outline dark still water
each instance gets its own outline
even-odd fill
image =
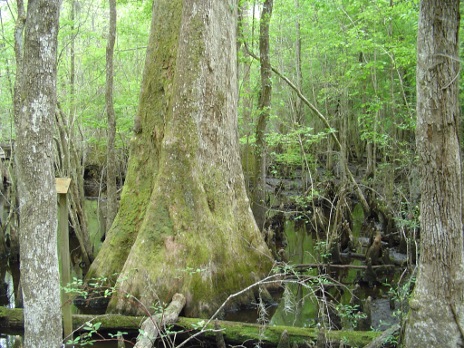
[[[0,348],[23,348],[24,346],[22,340],[22,335],[7,335],[0,332]],[[119,348],[123,346],[118,344],[117,340],[112,340],[106,339],[99,342],[96,338],[96,342],[91,345],[86,345],[86,347],[101,348]],[[124,347],[132,347],[135,343],[135,339],[133,339],[132,342],[126,342]],[[82,346],[64,345],[63,347],[67,348],[76,347],[80,347]]]

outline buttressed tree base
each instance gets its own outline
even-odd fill
[[[160,0],[154,3],[151,32],[136,123],[139,125],[132,141],[128,173],[121,199],[120,210],[100,252],[90,270],[87,278],[116,275],[119,290],[110,301],[108,311],[130,314],[145,313],[144,309],[125,295],[130,294],[148,308],[159,301],[167,303],[175,292],[183,293],[187,300],[184,315],[189,316],[209,316],[231,294],[255,282],[270,271],[272,264],[270,253],[254,221],[245,189],[239,154],[237,128],[236,0],[224,1],[195,0],[191,1]],[[249,296],[240,301],[250,301]]]

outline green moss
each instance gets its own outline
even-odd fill
[[[243,342],[253,340],[259,341],[265,344],[271,344],[276,345],[279,341],[283,331],[286,330],[288,333],[290,343],[302,344],[309,341],[316,342],[319,332],[316,328],[302,328],[287,326],[268,326],[262,331],[263,327],[256,324],[238,323],[218,321],[219,326],[224,330],[223,332],[229,344],[243,344]],[[326,334],[327,339],[333,341],[342,341],[347,345],[354,347],[362,347],[369,343],[382,333],[369,331],[365,332],[357,331],[328,331]],[[183,318],[179,318],[178,324],[186,329],[194,327],[199,323],[197,318]],[[214,336],[214,332],[206,332],[204,336]],[[206,328],[213,329],[213,322]]]
[[[100,249],[101,245],[101,239],[103,232],[101,226],[99,210],[99,204],[97,200],[88,200],[86,199],[84,203],[85,212],[87,221],[87,226],[88,228],[90,241],[92,245],[94,253],[97,254]]]
[[[207,316],[225,300],[229,294],[239,291],[270,270],[271,264],[268,252],[250,213],[241,178],[238,173],[231,172],[231,167],[241,166],[230,159],[208,158],[202,161],[212,161],[204,167],[198,155],[215,157],[214,152],[208,153],[202,146],[201,121],[197,113],[210,113],[209,101],[203,100],[204,88],[216,88],[202,82],[201,71],[206,48],[203,18],[189,18],[188,31],[180,42],[186,51],[178,55],[178,37],[183,1],[163,0],[156,2],[142,90],[139,113],[143,128],[133,141],[127,181],[122,196],[120,212],[98,259],[95,269],[104,274],[120,272],[120,293],[112,299],[109,308],[110,312],[143,313],[144,309],[127,300],[125,294],[132,294],[147,308],[159,300],[167,303],[175,292],[182,292],[187,296],[186,314],[196,316]],[[227,112],[225,93],[215,91],[214,108],[217,115]],[[233,139],[220,139],[214,146],[221,148],[234,143]],[[224,160],[231,162],[223,165]],[[185,88],[187,82],[191,88]]]
[[[364,212],[361,204],[357,204],[354,208],[352,212],[352,216],[353,226],[352,230],[354,238],[359,238],[363,222],[364,222]]]
[[[256,324],[218,321],[219,326],[223,329],[224,336],[229,344],[241,344],[246,341],[254,340],[269,343],[277,344],[283,331],[287,330],[291,343],[302,343],[306,341],[315,341],[319,333],[318,329],[308,328],[303,328],[284,326],[267,326],[263,332],[263,327]],[[76,329],[81,328],[87,321],[101,322],[101,330],[137,330],[144,319],[143,317],[134,317],[118,315],[90,316],[92,315],[73,315],[73,327]],[[352,347],[363,347],[382,334],[381,332],[365,331],[329,331],[325,334],[329,340],[338,341],[342,341],[346,344]],[[0,307],[0,328],[19,329],[23,328],[23,310]],[[194,328],[199,326],[200,318],[190,318],[180,317],[177,323],[181,330],[190,332]],[[205,336],[210,336],[214,337],[215,332],[205,332]],[[214,329],[212,322],[207,328]]]
[[[16,329],[17,328],[22,326],[23,324],[23,310],[14,308],[13,309],[0,306],[0,328],[4,327],[7,328],[11,327]]]
[[[142,224],[145,220],[145,214],[153,189],[153,181],[159,169],[159,153],[163,138],[167,106],[166,99],[170,99],[172,79],[168,72],[172,69],[177,53],[177,35],[181,20],[174,15],[182,8],[182,2],[166,0],[162,3],[158,2],[159,6],[164,6],[167,10],[165,14],[166,18],[172,17],[173,21],[161,21],[154,19],[152,23],[152,32],[148,49],[154,55],[154,59],[147,60],[144,73],[144,79],[138,116],[142,121],[142,132],[135,136],[131,144],[131,151],[125,185],[121,197],[121,203],[119,211],[112,228],[107,234],[107,238],[89,271],[87,278],[97,277],[114,274],[121,271]],[[156,47],[157,35],[161,36],[169,45],[166,49],[160,50]],[[159,25],[168,25],[163,27]]]
[[[229,294],[240,290],[255,280],[249,276],[255,272],[261,274],[268,271],[270,267],[269,260],[262,260],[254,253],[250,253],[241,236],[241,231],[237,231],[233,221],[226,222],[229,217],[224,218],[210,213],[206,202],[191,205],[180,190],[171,190],[168,201],[164,195],[151,197],[157,204],[150,204],[144,223],[141,227],[138,238],[132,249],[130,261],[126,262],[123,272],[131,281],[123,290],[136,295],[141,299],[150,298],[148,292],[152,291],[166,303],[175,291],[190,295],[187,310],[192,316],[207,316],[226,299]],[[122,309],[114,302],[110,311],[117,311]],[[143,274],[134,273],[135,269],[143,270]],[[182,196],[179,198],[175,197],[175,191]],[[154,303],[154,295],[148,301]],[[260,264],[267,269],[258,269]],[[194,192],[199,198],[199,192]]]

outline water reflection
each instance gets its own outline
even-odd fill
[[[21,335],[10,335],[0,334],[0,348],[23,348],[23,339]],[[118,340],[111,340],[109,339],[107,340],[93,343],[91,346],[93,348],[119,348],[123,346],[121,341],[118,346]],[[133,343],[126,342],[124,347],[133,347]],[[82,346],[66,345],[61,346],[67,348],[76,347],[80,347]]]
[[[287,284],[282,298],[270,322],[271,325],[299,326],[304,327],[313,326],[318,315],[318,308],[317,299],[312,290],[304,287],[298,284]]]
[[[6,335],[0,334],[0,348],[18,348],[22,347],[22,340],[21,336],[17,335]]]
[[[274,314],[271,319],[270,325],[303,326],[310,326],[314,323],[318,315],[318,308],[317,299],[312,288],[304,286],[301,284],[286,284],[281,300]],[[289,264],[308,264],[315,263],[318,258],[314,245],[314,238],[304,230],[297,230],[293,222],[286,221],[284,229],[287,244],[286,248]],[[314,270],[309,274],[316,275],[317,271]]]
[[[22,303],[17,300],[19,300],[14,294],[19,291],[19,263],[14,262],[10,259],[6,259],[6,261],[0,260],[0,306],[6,306],[10,308],[14,308]]]

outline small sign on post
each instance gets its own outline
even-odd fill
[[[61,297],[63,321],[63,332],[65,340],[72,340],[72,331],[73,333],[72,323],[71,300],[69,296],[63,289],[71,280],[70,269],[69,236],[68,225],[67,193],[71,182],[71,178],[56,178],[55,181],[58,198],[58,250],[60,274],[61,293]]]

